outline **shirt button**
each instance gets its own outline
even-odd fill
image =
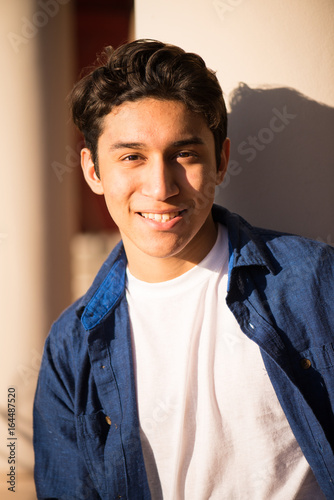
[[[106,415],[105,418],[106,421],[108,425],[111,425],[111,421],[110,417]]]
[[[304,358],[300,360],[300,365],[302,369],[306,370],[310,368],[312,363],[311,362],[309,359],[305,358]]]

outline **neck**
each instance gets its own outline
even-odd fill
[[[131,274],[136,277],[136,278],[149,283],[157,283],[171,280],[185,273],[194,267],[196,264],[192,262],[175,258],[162,259],[154,258],[148,258],[144,255],[140,262],[137,262],[136,265],[132,265],[130,261],[128,263]]]
[[[131,241],[123,235],[123,241],[128,261],[129,269],[132,275],[141,280],[152,283],[167,281],[175,278],[185,273],[191,269],[205,258],[215,244],[217,237],[217,229],[211,217],[204,226],[187,246],[175,255],[164,257],[156,257],[142,251],[133,245]]]

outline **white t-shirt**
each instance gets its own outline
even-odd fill
[[[225,302],[227,291],[228,246],[226,229],[220,225],[217,242],[211,251],[201,263],[176,279],[154,284],[140,281],[127,272],[127,296],[131,323],[141,437],[144,459],[153,500],[209,500],[293,500],[319,500],[324,498],[309,466],[304,457],[285,417],[268,376],[258,346],[244,335]]]

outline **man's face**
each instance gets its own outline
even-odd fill
[[[213,245],[216,237],[216,230],[211,215],[215,186],[221,182],[227,166],[229,146],[228,139],[224,145],[221,165],[218,172],[215,157],[214,138],[203,117],[188,110],[182,102],[144,98],[135,102],[126,102],[112,110],[104,119],[102,133],[98,141],[98,152],[100,179],[95,174],[89,150],[82,150],[82,165],[86,179],[94,192],[104,195],[109,212],[120,231],[131,270],[142,264],[158,259],[180,260],[197,264],[206,255]]]

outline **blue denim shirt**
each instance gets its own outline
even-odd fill
[[[34,412],[35,481],[39,499],[151,499],[140,441],[128,310],[125,293],[125,274],[127,262],[123,247],[120,243],[107,259],[86,295],[65,311],[53,326],[46,341],[35,399]],[[268,374],[294,434],[327,499],[334,499],[334,309],[334,248],[296,236],[253,228],[240,217],[214,205],[213,216],[228,228],[230,250],[229,283],[226,301],[245,335],[259,345]]]

